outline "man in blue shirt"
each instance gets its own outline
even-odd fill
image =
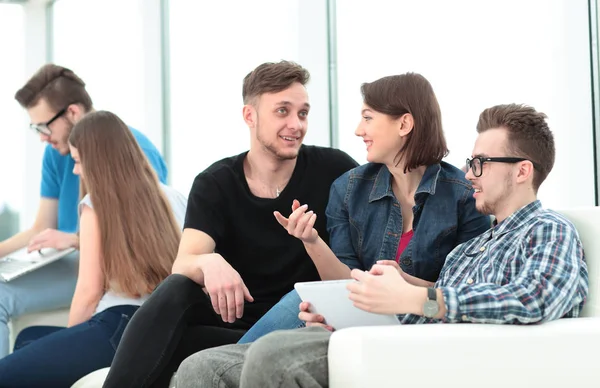
[[[68,139],[72,128],[84,115],[94,110],[91,99],[85,88],[85,83],[69,69],[52,64],[48,64],[39,69],[16,94],[15,98],[27,112],[31,120],[30,127],[38,133],[41,140],[48,143],[43,156],[40,206],[34,224],[28,229],[0,242],[0,258],[25,246],[30,251],[46,248],[65,249],[71,247],[78,248],[79,242],[77,234],[78,225],[79,177],[73,174],[74,162],[69,153]],[[0,283],[0,359],[9,353],[7,322],[11,319],[22,314],[65,307],[70,304],[76,283],[78,255],[73,255],[8,283]],[[157,173],[161,182],[166,183],[167,171],[165,163],[156,147],[140,132],[132,128],[132,132]]]

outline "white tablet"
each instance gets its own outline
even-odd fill
[[[321,315],[325,318],[327,324],[337,330],[350,327],[367,326],[398,325],[399,321],[395,315],[389,315],[370,313],[355,307],[349,297],[349,292],[345,286],[350,282],[355,282],[355,280],[349,279],[346,280],[303,282],[296,283],[294,287],[302,300],[311,304],[311,312],[317,313]]]

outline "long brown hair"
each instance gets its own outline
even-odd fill
[[[170,274],[172,265],[176,256],[181,232],[155,173],[128,127],[114,114],[104,111],[88,113],[74,126],[69,139],[70,144],[78,150],[83,176],[81,180],[81,197],[89,193],[98,221],[101,235],[102,263],[105,280],[105,287],[135,297],[151,292],[160,282]]]

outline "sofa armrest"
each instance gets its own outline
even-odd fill
[[[548,387],[569,387],[588,388],[600,386],[600,370],[598,362],[600,350],[600,318],[578,318],[560,320],[539,325],[523,326],[510,325],[436,324],[349,328],[333,333],[329,346],[329,379],[331,388],[386,387],[413,387],[426,388],[478,386],[489,388]]]

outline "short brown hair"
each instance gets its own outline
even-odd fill
[[[414,129],[407,135],[405,143],[396,156],[395,160],[398,164],[402,160],[405,165],[405,173],[420,166],[427,166],[439,163],[448,153],[442,125],[441,112],[436,96],[431,85],[427,79],[418,73],[408,73],[385,77],[370,83],[364,83],[361,87],[364,103],[376,111],[390,116],[396,119],[408,113],[412,115],[414,120]]]
[[[46,64],[37,71],[27,82],[23,87],[16,92],[15,98],[23,108],[29,108],[35,105],[43,98],[53,110],[58,111],[65,108],[69,105],[75,103],[80,103],[88,113],[92,108],[92,101],[85,88],[85,84],[72,70],[53,64]]]
[[[534,163],[533,187],[536,192],[553,168],[555,157],[555,148],[554,137],[546,121],[547,117],[544,113],[538,112],[532,107],[526,105],[512,104],[505,104],[492,107],[484,110],[480,115],[477,125],[477,132],[481,133],[494,128],[502,128],[508,131],[508,137],[507,152],[512,156],[525,158]]]
[[[276,93],[286,89],[296,82],[306,86],[310,78],[310,72],[298,64],[290,61],[281,61],[277,63],[268,62],[262,64],[244,77],[242,93],[244,104],[249,104],[251,100],[265,93]]]

